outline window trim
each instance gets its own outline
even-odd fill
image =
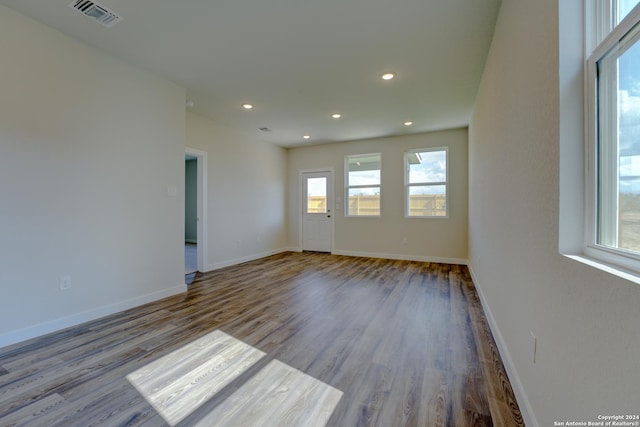
[[[640,272],[640,253],[633,252],[628,250],[609,247],[598,243],[598,184],[601,171],[598,162],[599,126],[598,107],[598,62],[620,42],[636,25],[640,25],[640,4],[636,5],[616,27],[617,15],[617,0],[607,2],[593,1],[587,1],[586,11],[587,15],[585,33],[585,52],[587,57],[585,67],[585,137],[586,141],[585,160],[586,169],[585,174],[585,230],[584,255],[599,261],[625,269]],[[613,172],[604,170],[608,175]]]
[[[449,146],[443,146],[441,147],[436,147],[422,148],[406,150],[403,157],[404,183],[404,217],[408,219],[447,219],[450,217],[449,172],[450,168],[449,153]],[[410,183],[410,166],[408,162],[410,154],[421,152],[432,152],[435,151],[444,151],[446,158],[446,174],[444,182]],[[409,189],[413,186],[435,186],[439,185],[445,185],[445,216],[427,216],[409,215],[409,205],[410,201],[409,196]]]
[[[382,152],[377,152],[375,153],[368,153],[345,155],[344,162],[344,172],[345,194],[344,214],[345,218],[382,218]],[[372,156],[378,156],[380,164],[379,173],[380,171],[380,180],[378,185],[350,185],[349,178],[349,160],[353,158],[371,157]],[[380,209],[378,215],[353,215],[349,214],[349,189],[368,188],[375,188],[375,187],[379,188]]]

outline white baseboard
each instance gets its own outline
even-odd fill
[[[247,262],[274,255],[285,252],[296,251],[291,248],[286,247],[278,249],[255,254],[250,255],[230,260],[223,261],[210,264],[206,267],[205,272],[211,271]]]
[[[401,260],[438,263],[446,264],[467,265],[468,261],[465,259],[438,257],[420,256],[401,254],[380,253],[334,250],[332,253],[336,255],[352,256],[357,257],[379,258],[388,259]]]
[[[181,284],[176,286],[149,294],[123,301],[89,310],[49,321],[0,335],[0,348],[21,342],[26,340],[74,326],[122,311],[171,296],[187,291],[187,284]]]
[[[467,265],[468,260],[459,258],[455,258],[419,256],[400,254],[383,253],[348,251],[334,250],[331,254],[338,255],[360,257],[376,258],[413,261],[438,263],[460,265]],[[211,271],[255,260],[277,254],[287,252],[302,252],[301,247],[285,247],[274,250],[250,255],[234,259],[214,263],[206,266],[204,272]]]
[[[489,305],[484,295],[479,281],[470,264],[467,265],[478,294],[492,333],[498,347],[499,352],[506,370],[524,420],[525,424],[530,427],[539,427],[539,424],[534,414],[514,364],[502,335],[493,315]]]

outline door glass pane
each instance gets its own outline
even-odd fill
[[[327,177],[319,177],[317,178],[307,178],[307,213],[327,213]]]

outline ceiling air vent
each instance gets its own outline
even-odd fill
[[[68,5],[70,7],[86,16],[91,18],[103,25],[107,27],[112,27],[121,21],[122,17],[104,7],[96,2],[88,0],[75,0]]]

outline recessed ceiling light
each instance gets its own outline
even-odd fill
[[[246,103],[242,105],[243,108],[247,110],[251,110],[254,106],[252,104]]]
[[[341,118],[341,114],[339,113],[333,113],[331,116],[332,118],[337,119]]]
[[[303,139],[310,139],[310,135],[305,135],[304,134]]]
[[[381,78],[384,80],[392,80],[395,76],[395,74],[393,73],[386,73],[381,76]]]
[[[414,123],[411,121],[407,121],[403,123],[405,124],[403,125],[408,126],[410,126]]]

